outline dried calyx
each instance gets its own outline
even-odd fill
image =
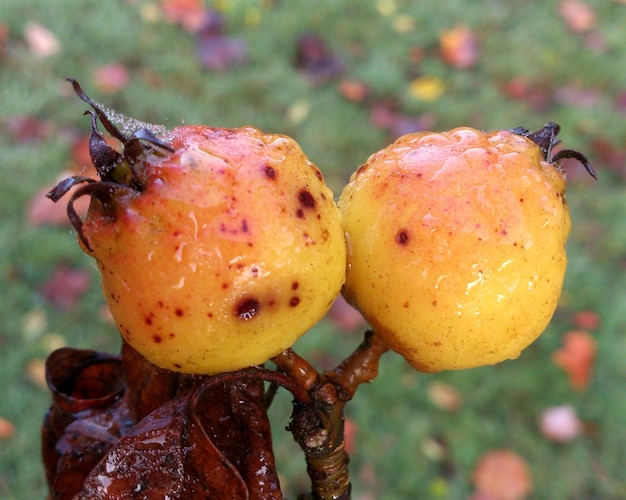
[[[548,122],[542,129],[532,132],[522,127],[517,127],[508,131],[527,138],[533,141],[541,150],[546,161],[551,163],[555,163],[563,159],[571,158],[580,162],[591,176],[597,180],[598,178],[597,174],[586,157],[580,152],[568,149],[559,151],[553,154],[553,148],[561,142],[557,137],[561,127],[554,122]]]
[[[86,95],[76,80],[68,79],[72,84],[75,92],[79,98],[92,107],[84,113],[91,115],[91,131],[89,143],[89,149],[91,160],[100,177],[100,181],[84,176],[78,175],[67,178],[58,183],[46,196],[55,202],[61,198],[76,185],[86,183],[86,185],[76,190],[68,201],[67,210],[70,221],[86,248],[90,250],[89,244],[82,231],[83,222],[74,207],[75,200],[85,195],[89,195],[98,199],[106,211],[115,197],[123,193],[136,195],[144,189],[138,175],[136,166],[149,154],[161,156],[174,152],[173,147],[155,136],[153,132],[147,128],[140,128],[130,136],[123,134],[111,121],[102,108]],[[121,152],[110,146],[98,129],[98,119],[108,133],[122,144]]]

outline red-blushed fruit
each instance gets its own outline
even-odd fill
[[[305,156],[295,141],[285,136],[264,134],[255,128],[223,129],[200,126],[180,126],[158,138],[144,131],[130,138],[121,136],[125,151],[117,155],[103,146],[94,125],[92,154],[104,180],[84,186],[75,196],[90,194],[93,200],[84,222],[70,212],[84,249],[95,258],[102,277],[102,286],[113,316],[125,340],[154,364],[168,369],[192,373],[212,374],[260,364],[287,348],[326,313],[344,283],[346,251],[339,211],[319,169]],[[111,132],[111,124],[104,118],[105,127]],[[101,121],[104,117],[98,108],[94,108]]]
[[[347,278],[343,295],[359,310],[391,348],[404,356],[415,369],[428,372],[475,367],[514,358],[543,332],[555,310],[563,282],[566,265],[565,243],[570,229],[569,211],[564,199],[565,178],[555,164],[560,158],[573,157],[582,161],[591,174],[596,175],[581,154],[566,150],[551,156],[559,126],[551,123],[534,135],[525,130],[482,132],[466,127],[440,133],[424,132],[403,136],[392,145],[374,154],[354,173],[339,200],[349,248]]]

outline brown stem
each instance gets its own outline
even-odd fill
[[[300,497],[301,499],[326,500],[349,499],[351,491],[348,466],[349,457],[345,449],[344,422],[344,406],[353,396],[359,384],[372,381],[377,375],[380,356],[389,349],[387,345],[372,332],[366,332],[364,340],[355,351],[336,368],[321,375],[306,361],[290,349],[273,359],[280,369],[306,387],[310,398],[310,402],[295,401],[289,429],[305,454],[307,469],[312,485],[312,493]]]

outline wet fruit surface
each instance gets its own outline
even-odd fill
[[[101,272],[103,289],[119,329],[129,343],[159,367],[192,373],[216,373],[261,363],[285,349],[326,313],[344,281],[345,247],[339,213],[320,171],[310,162],[292,139],[276,135],[265,135],[253,128],[229,130],[187,125],[172,130],[165,139],[174,151],[169,154],[147,154],[134,169],[142,191],[124,190],[110,200],[94,199],[81,231]]]
[[[553,315],[561,289],[566,265],[565,243],[570,227],[569,212],[564,198],[565,179],[556,166],[546,161],[544,152],[528,138],[509,131],[484,133],[470,128],[458,128],[445,133],[420,133],[407,135],[371,157],[352,177],[341,196],[339,204],[348,241],[348,271],[344,293],[349,302],[356,306],[388,344],[419,370],[430,372],[491,364],[519,356],[520,352],[540,335]]]

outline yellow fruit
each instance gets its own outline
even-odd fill
[[[556,142],[554,130],[544,129],[549,134],[540,136],[545,142],[536,144],[529,133],[521,129],[485,133],[469,128],[458,128],[444,133],[423,132],[404,136],[385,149],[371,156],[354,174],[342,194],[339,203],[348,245],[348,268],[344,294],[363,314],[378,334],[416,369],[427,372],[475,367],[514,358],[542,333],[554,313],[561,290],[566,266],[565,242],[571,227],[565,196],[565,177],[550,160],[551,149]],[[569,150],[561,157],[585,158]]]
[[[141,128],[130,137],[120,133],[97,104],[85,95],[77,82],[72,81],[77,95],[92,107],[91,157],[101,178],[98,182],[78,175],[63,181],[47,195],[56,202],[74,186],[84,182],[68,202],[68,213],[84,250],[96,260],[102,279],[102,287],[117,326],[127,342],[154,364],[167,369],[189,373],[212,374],[260,364],[291,346],[297,339],[324,316],[339,293],[345,278],[346,247],[339,211],[320,171],[305,155],[295,141],[285,136],[264,134],[255,128],[223,129],[200,126],[180,126],[158,138],[149,129]],[[86,195],[92,196],[86,220],[81,220],[72,206],[75,198]],[[120,153],[107,144],[97,128],[97,119],[124,146]]]

